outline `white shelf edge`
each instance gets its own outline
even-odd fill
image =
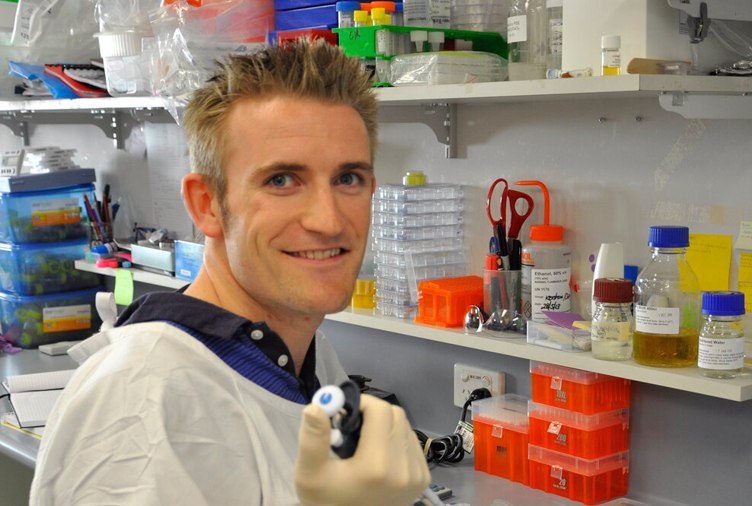
[[[752,373],[748,370],[738,378],[729,380],[721,380],[702,377],[696,367],[669,369],[642,366],[632,360],[611,362],[596,359],[589,353],[570,353],[533,345],[528,345],[524,336],[510,333],[508,338],[495,338],[483,335],[467,335],[460,329],[447,329],[414,323],[397,319],[373,315],[371,310],[348,309],[339,313],[328,315],[327,320],[365,327],[498,354],[544,362],[618,377],[635,381],[739,402],[752,400]]]
[[[148,284],[176,289],[181,288],[190,283],[188,281],[168,276],[137,269],[129,268],[131,269],[122,269],[132,272],[134,281]],[[96,267],[96,265],[82,260],[76,260],[74,263],[75,268],[79,270],[115,277],[117,269],[105,267]]]

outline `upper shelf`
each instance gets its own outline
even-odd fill
[[[454,85],[416,86],[380,88],[376,91],[379,101],[385,105],[440,103],[515,102],[546,100],[630,98],[656,96],[661,93],[684,92],[691,94],[740,96],[746,93],[752,93],[752,79],[746,77],[651,75],[624,74],[626,75],[547,80],[515,81]],[[37,111],[163,108],[163,100],[158,97],[113,97],[90,99],[66,99],[0,100],[0,111]]]
[[[466,335],[461,329],[448,329],[418,324],[409,321],[372,315],[372,310],[348,309],[342,312],[327,316],[328,320],[381,330],[478,350],[554,364],[618,377],[640,382],[736,401],[744,401],[752,399],[752,375],[748,370],[738,378],[728,380],[712,379],[701,376],[697,367],[669,369],[642,366],[632,360],[622,361],[605,361],[596,359],[588,352],[573,353],[527,344],[524,335],[509,333],[509,338],[497,338],[479,334]]]

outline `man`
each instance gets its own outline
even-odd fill
[[[329,458],[329,420],[319,406],[306,406],[318,387],[347,379],[328,341],[316,331],[325,315],[346,307],[364,252],[369,225],[371,196],[375,186],[372,164],[376,138],[376,101],[357,63],[328,44],[303,42],[228,60],[202,90],[196,92],[186,110],[185,127],[193,172],[184,178],[182,192],[190,216],[206,238],[204,264],[195,281],[182,293],[152,293],[133,303],[120,316],[114,328],[101,332],[70,351],[82,363],[51,416],[42,442],[31,494],[31,505],[300,505],[408,505],[428,483],[429,475],[423,456],[402,410],[369,396],[362,396],[363,428],[356,455],[345,460]]]

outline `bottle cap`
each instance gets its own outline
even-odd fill
[[[602,36],[601,43],[601,49],[608,49],[619,48],[621,45],[621,37],[618,35],[612,35],[608,36]]]
[[[685,248],[689,246],[689,231],[688,227],[682,226],[654,226],[649,228],[649,235],[648,246],[654,248]]]
[[[396,7],[395,6],[395,2],[387,1],[377,1],[375,2],[371,2],[372,9],[373,8],[384,8],[386,12],[394,12]]]
[[[627,303],[633,301],[633,287],[632,283],[629,279],[621,278],[597,278],[594,283],[594,289],[593,300],[597,302],[614,303]]]
[[[414,172],[407,172],[403,178],[403,185],[410,186],[417,186],[426,184],[426,179],[424,174],[419,171]]]
[[[360,3],[360,10],[366,11],[366,12],[370,13],[371,9],[372,8],[371,3]]]
[[[702,314],[706,315],[727,316],[745,315],[745,298],[743,293],[732,291],[716,291],[714,292],[703,292],[702,299]]]
[[[366,23],[368,19],[368,13],[364,10],[355,10],[353,14],[353,18],[355,22],[364,23]]]
[[[395,2],[395,12],[401,13],[404,12],[403,9],[403,3],[401,2]]]
[[[336,11],[341,12],[353,11],[360,10],[360,2],[352,1],[342,1],[340,2],[336,2],[335,7]]]
[[[550,242],[563,240],[563,226],[557,225],[549,224],[549,216],[550,212],[549,205],[549,193],[545,184],[539,181],[519,181],[514,183],[518,185],[535,185],[541,187],[544,197],[544,224],[530,225],[530,240],[537,241],[546,241]]]

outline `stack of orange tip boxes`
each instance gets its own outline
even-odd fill
[[[472,412],[475,460],[475,470],[490,474],[529,486],[529,470],[528,461],[529,425],[527,413],[528,398],[514,394],[503,395],[472,402]]]
[[[531,487],[590,505],[627,494],[629,458],[629,411],[631,382],[620,378],[554,365],[531,361],[532,399],[527,408],[530,426],[528,458]]]
[[[418,289],[419,293],[419,315],[415,318],[415,322],[444,327],[462,327],[469,306],[474,305],[482,307],[483,303],[483,279],[478,276],[464,276],[459,277],[420,281]]]

